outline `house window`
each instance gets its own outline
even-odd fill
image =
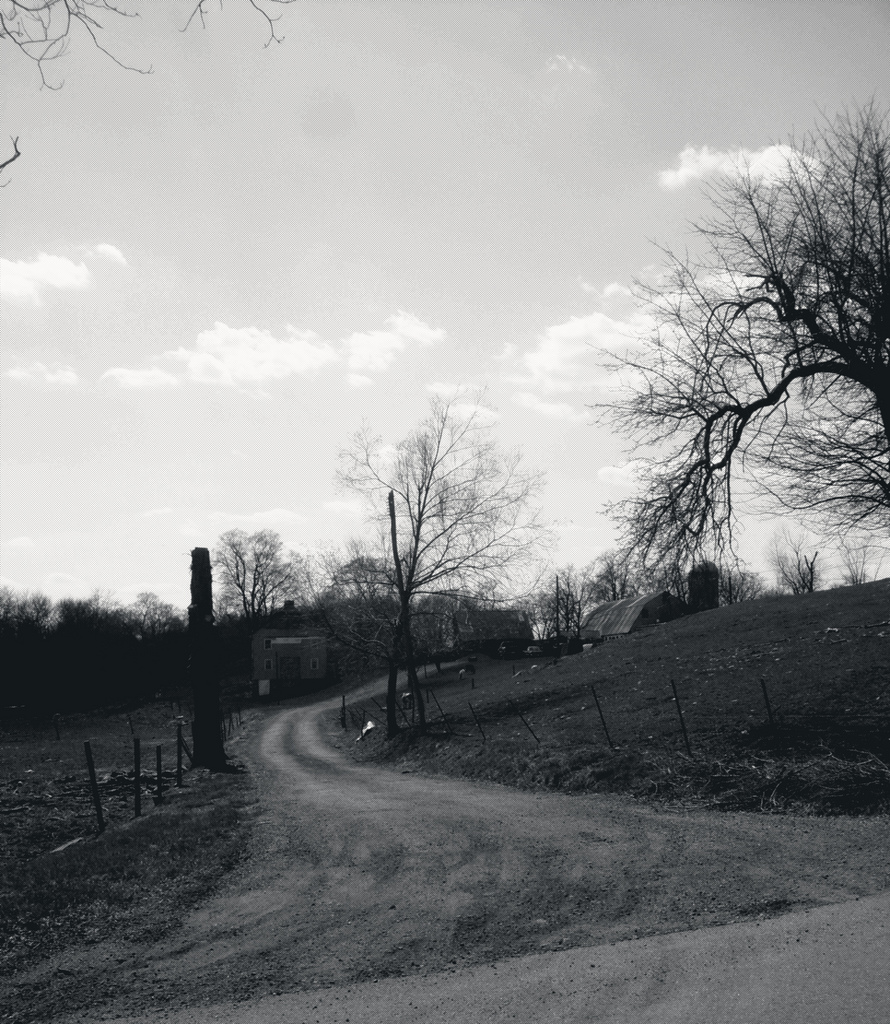
[[[270,650],[272,646],[272,642],[271,638],[264,638],[264,650]]]
[[[271,670],[272,668],[272,659],[265,659],[264,664],[264,670]]]
[[[319,658],[311,658],[310,661],[310,670],[318,670],[319,666]]]

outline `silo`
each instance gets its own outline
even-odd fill
[[[689,604],[691,612],[698,612],[719,607],[719,570],[715,563],[708,561],[703,561],[693,566],[688,574]]]

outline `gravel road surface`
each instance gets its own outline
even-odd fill
[[[890,1019],[886,964],[890,963],[887,930],[890,822],[882,818],[828,819],[660,809],[617,797],[537,795],[496,786],[389,771],[351,762],[322,738],[319,717],[336,713],[333,700],[273,712],[242,752],[258,782],[259,800],[250,855],[212,900],[193,912],[171,938],[136,950],[97,947],[66,955],[62,968],[96,984],[96,1005],[69,1020],[305,1022],[519,1020],[562,1021],[874,1021]]]

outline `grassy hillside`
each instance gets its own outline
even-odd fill
[[[655,627],[553,664],[507,663],[478,658],[474,683],[459,679],[456,664],[437,675],[433,667],[422,671],[433,727],[426,738],[409,729],[390,742],[376,728],[360,743],[355,743],[358,722],[381,714],[371,701],[349,706],[349,728],[339,741],[357,757],[397,766],[487,779],[526,788],[583,792],[618,791],[649,799],[693,802],[718,808],[825,813],[880,813],[890,807],[890,579],[875,583],[800,596],[775,597],[715,610]],[[684,716],[691,754],[687,751],[671,686],[673,679]],[[610,747],[593,697],[595,690],[608,731]],[[774,718],[770,724],[763,686]]]

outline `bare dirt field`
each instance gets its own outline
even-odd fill
[[[730,922],[756,923],[793,910],[865,897],[890,890],[890,823],[884,816],[823,818],[663,809],[619,796],[527,793],[489,783],[407,774],[353,762],[324,741],[318,722],[332,719],[339,697],[258,713],[237,757],[247,764],[257,788],[248,850],[211,899],[185,914],[182,925],[156,942],[143,936],[74,947],[15,972],[1,999],[7,1020],[92,1020],[149,1017],[194,1007],[194,1019],[242,1020],[251,1013],[243,1001],[281,994],[332,989],[412,975],[427,988],[449,974],[497,964],[507,957],[580,949]]]

